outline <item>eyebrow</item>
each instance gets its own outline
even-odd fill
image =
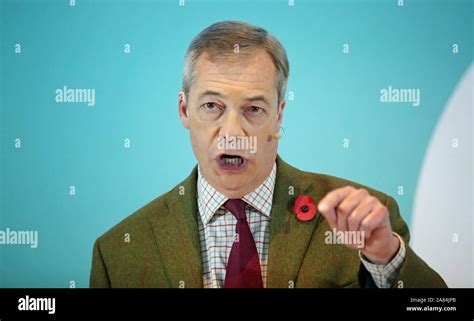
[[[262,95],[255,95],[257,96],[253,96],[245,98],[245,100],[250,102],[251,101],[261,101],[268,105],[269,107],[270,105],[270,104],[266,97]]]
[[[211,90],[208,90],[204,91],[204,92],[200,94],[200,98],[204,97],[205,96],[215,96],[220,97],[222,98],[226,96],[221,93],[216,91]]]
[[[249,102],[252,101],[261,101],[270,106],[270,104],[267,98],[263,95],[255,95],[257,96],[252,96],[244,98],[244,100]],[[200,96],[201,98],[205,96],[215,96],[217,97],[223,98],[227,97],[223,94],[219,92],[212,90],[207,90],[200,94]]]

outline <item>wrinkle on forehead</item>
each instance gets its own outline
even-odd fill
[[[261,85],[261,89],[271,88],[275,87],[276,69],[269,55],[265,51],[261,50],[252,55],[244,57],[224,59],[224,58],[211,61],[205,53],[198,59],[196,71],[196,80],[207,82],[219,83],[219,84],[245,87],[247,83],[253,86],[257,84]]]
[[[233,77],[231,76],[227,78],[225,74],[214,74],[218,77],[213,77],[205,78],[202,80],[209,83],[213,83],[225,85],[232,85],[234,84],[238,86],[241,82],[242,85],[249,84],[264,84],[265,82],[262,78],[261,80],[249,79],[245,79],[245,77]],[[262,89],[266,87],[262,86]],[[255,87],[255,85],[252,86]]]

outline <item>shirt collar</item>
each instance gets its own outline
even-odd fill
[[[221,206],[229,199],[209,184],[206,179],[202,175],[198,164],[197,196],[199,212],[203,223],[206,225]],[[251,206],[267,217],[270,217],[275,183],[277,166],[275,162],[270,173],[264,182],[253,191],[245,195],[242,199]]]

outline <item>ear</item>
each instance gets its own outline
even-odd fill
[[[178,95],[178,110],[180,119],[182,123],[185,128],[189,129],[190,123],[188,112],[186,97],[183,91],[180,91]]]
[[[283,113],[286,105],[286,101],[284,100],[281,101],[278,112],[277,121],[278,127],[281,127],[281,125],[283,118]]]

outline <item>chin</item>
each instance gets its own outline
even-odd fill
[[[244,176],[242,175],[227,175],[225,176],[221,176],[220,179],[221,186],[223,187],[227,190],[234,191],[241,189],[245,189],[245,186],[248,185],[248,180],[241,176]]]

